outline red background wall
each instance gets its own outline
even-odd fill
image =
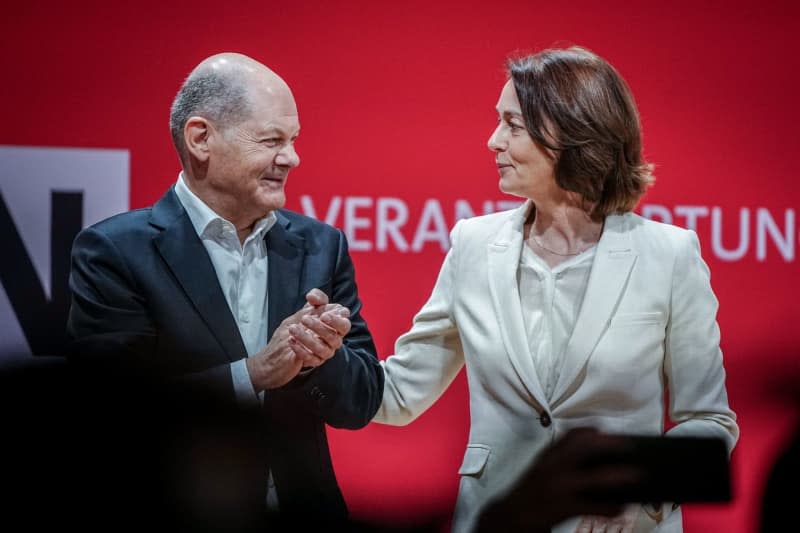
[[[417,252],[375,251],[376,202],[379,197],[397,197],[409,207],[409,222],[401,231],[410,244],[426,199],[439,201],[448,227],[453,224],[455,200],[466,200],[478,212],[484,201],[501,201],[493,159],[484,145],[495,124],[494,106],[504,79],[503,60],[510,53],[572,42],[591,48],[614,64],[631,85],[642,114],[646,156],[657,165],[657,183],[642,203],[663,205],[674,213],[677,205],[720,207],[723,244],[730,250],[741,240],[740,209],[748,208],[750,244],[741,260],[724,261],[711,252],[711,217],[700,218],[697,227],[721,307],[719,312],[731,405],[738,412],[742,435],[733,457],[736,500],[727,506],[687,506],[686,531],[753,531],[765,475],[796,417],[790,397],[800,384],[796,292],[798,267],[797,202],[795,161],[800,145],[795,129],[800,120],[796,99],[798,81],[797,4],[789,2],[647,2],[632,7],[630,2],[443,1],[369,2],[144,2],[124,6],[103,2],[18,2],[4,7],[0,27],[0,125],[0,145],[126,148],[131,152],[131,209],[153,203],[174,180],[179,169],[167,127],[169,105],[183,78],[203,57],[219,51],[239,51],[267,63],[290,83],[297,99],[303,132],[297,146],[303,162],[288,181],[289,207],[301,211],[300,195],[307,195],[323,218],[332,197],[367,197],[372,206],[355,211],[366,222],[352,234],[372,244],[373,251],[353,251],[366,315],[383,358],[428,296],[444,254],[433,241]],[[469,421],[463,373],[442,399],[417,421],[404,429],[373,425],[360,432],[330,431],[337,473],[353,514],[358,518],[414,521],[452,507]],[[756,256],[756,209],[764,209],[789,238],[783,252],[768,238],[762,261]]]

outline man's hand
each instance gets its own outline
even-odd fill
[[[276,388],[286,384],[298,374],[303,367],[317,367],[330,358],[341,345],[343,336],[350,331],[349,310],[338,304],[329,304],[327,296],[318,289],[312,289],[306,296],[307,304],[294,314],[286,318],[275,331],[264,350],[246,360],[246,364],[254,388],[257,393],[263,390]]]
[[[300,324],[294,324],[289,327],[290,336],[290,345],[298,356],[304,360],[303,367],[315,367],[322,364],[334,355],[335,351],[342,345],[343,337],[349,332],[351,325],[349,318],[350,314],[348,309],[337,304],[328,304],[328,297],[318,289],[313,289],[306,295],[307,303],[303,309],[309,312],[301,317]]]

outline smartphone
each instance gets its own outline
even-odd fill
[[[696,437],[634,436],[625,436],[632,444],[629,452],[597,457],[592,466],[615,464],[634,466],[646,474],[641,482],[627,488],[591,495],[599,499],[616,503],[650,503],[673,502],[677,503],[728,502],[732,497],[729,459],[725,442],[719,438]]]

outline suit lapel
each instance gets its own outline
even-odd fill
[[[553,394],[553,406],[560,404],[566,396],[570,387],[586,363],[600,339],[607,329],[615,309],[625,290],[629,276],[637,256],[631,245],[630,236],[627,231],[627,218],[623,215],[611,215],[606,218],[605,227],[597,248],[587,287],[574,329],[565,349],[562,366]]]
[[[229,359],[233,361],[246,357],[247,353],[235,321],[219,285],[217,276],[207,252],[173,190],[171,188],[153,208],[150,222],[154,225],[163,228],[162,232],[154,238],[154,243],[159,252],[208,328],[219,342]]]
[[[517,280],[517,273],[523,242],[523,225],[532,203],[528,202],[515,211],[499,232],[495,240],[488,245],[488,278],[491,297],[503,341],[512,366],[518,377],[534,400],[543,408],[548,405],[531,357],[524,325]]]
[[[305,242],[303,238],[290,230],[290,222],[278,211],[276,223],[265,236],[268,256],[268,335],[270,339],[275,330],[283,319],[294,313],[306,303],[300,288],[300,283],[304,265],[305,254],[304,250]]]

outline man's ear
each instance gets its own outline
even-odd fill
[[[193,116],[188,119],[184,127],[183,133],[187,151],[189,155],[200,162],[204,162],[208,160],[209,154],[208,140],[211,133],[212,127],[208,121],[204,117]]]

